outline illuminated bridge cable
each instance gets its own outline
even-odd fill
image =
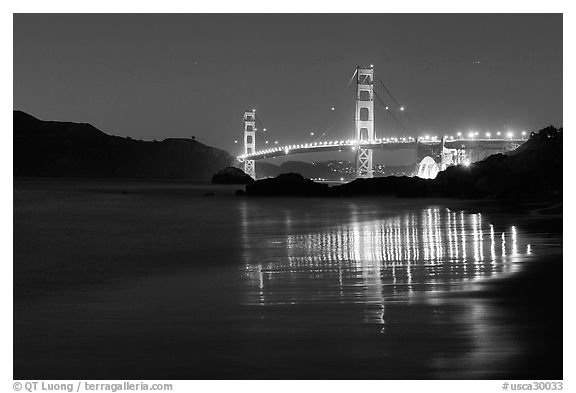
[[[328,122],[331,115],[333,111],[329,111],[328,115],[322,120],[320,130],[318,131],[325,130],[321,135],[316,138],[313,142],[317,142],[319,140],[324,136],[330,133],[335,127],[337,122],[341,120],[342,113],[341,108],[345,108],[345,103],[347,100],[347,96],[351,90],[350,88],[355,77],[357,73],[357,69],[355,69],[351,77],[348,81],[346,85],[343,89],[339,97],[336,101],[336,105],[335,107],[338,112],[336,116],[332,122],[328,127],[324,127]]]
[[[398,108],[402,107],[396,99],[388,88],[380,78],[378,78],[381,85],[385,90],[387,94],[391,99],[397,106]],[[403,110],[404,111],[402,111],[404,115],[413,125],[416,130],[419,130],[420,128],[418,125],[418,123],[408,112]]]
[[[257,129],[256,136],[262,141],[265,146],[267,140],[269,144],[274,139],[273,137],[274,135],[270,130],[266,128],[265,124],[261,118],[262,117],[258,114],[256,117],[256,121]]]
[[[410,132],[406,126],[402,123],[398,117],[394,116],[393,112],[389,110],[389,107],[393,107],[393,104],[386,103],[382,97],[386,96],[387,94],[385,90],[381,91],[381,94],[378,94],[379,89],[377,84],[374,90],[374,94],[377,98],[384,108],[385,114],[390,116],[394,122],[396,126],[392,128],[393,132],[389,136],[401,137],[402,136],[409,136]],[[380,90],[383,88],[381,86]],[[400,126],[400,128],[397,127]]]
[[[410,135],[410,133],[403,123],[398,120],[392,113],[392,112],[387,110],[386,112],[391,116],[402,129],[406,132],[409,137]],[[374,95],[376,96],[378,100],[384,108],[388,107],[386,105],[377,93],[374,90]]]
[[[388,95],[396,105],[399,109],[401,106],[399,103],[391,93],[390,91],[383,82],[380,78],[378,78],[379,82],[385,90]]]
[[[324,131],[313,141],[315,142],[328,135],[332,132],[341,121],[343,116],[344,116],[344,122],[346,122],[346,112],[348,112],[341,109],[344,107],[340,107],[340,109],[337,114],[334,118],[332,122],[328,127],[323,130],[318,130],[320,131]]]
[[[257,130],[264,132],[265,127],[266,128],[261,118],[260,114],[257,114],[256,119]]]
[[[331,124],[326,128],[324,130],[319,136],[314,139],[312,143],[318,142],[319,140],[327,135],[335,129],[335,128],[342,119],[342,116],[344,116],[345,127],[348,127],[349,117],[351,112],[345,109],[344,103],[346,98],[346,94],[349,92],[350,82],[349,82],[344,91],[338,102],[339,107],[338,112],[334,118]],[[355,76],[355,72],[353,76]]]

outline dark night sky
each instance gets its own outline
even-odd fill
[[[332,121],[331,116],[343,116],[342,93],[356,66],[360,64],[374,64],[376,74],[382,79],[424,132],[449,134],[461,130],[534,130],[549,124],[562,126],[562,14],[472,14],[468,15],[446,14],[330,14],[244,14],[159,14],[137,15],[83,14],[15,14],[14,19],[14,106],[42,119],[88,122],[108,133],[146,140],[195,136],[202,142],[237,154],[241,148],[233,142],[241,137],[243,111],[255,107],[274,138],[286,143],[310,141],[309,131],[326,128]],[[345,133],[336,128],[332,137],[347,139]]]

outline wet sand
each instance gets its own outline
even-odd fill
[[[237,198],[231,195],[237,187],[218,187],[166,182],[16,180],[14,189],[14,379],[97,379],[101,378],[162,379],[220,379],[224,378],[383,379],[560,379],[562,375],[562,253],[561,214],[513,214],[498,212],[497,206],[482,214],[464,213],[464,202],[378,199],[337,200]]]

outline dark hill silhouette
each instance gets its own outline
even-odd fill
[[[140,141],[122,137],[108,135],[89,124],[53,121],[42,121],[22,111],[14,111],[14,176],[63,177],[112,177],[135,178],[209,179],[216,172],[232,164],[234,158],[222,150],[207,146],[192,139],[166,139],[160,142]]]

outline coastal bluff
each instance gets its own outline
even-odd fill
[[[88,178],[146,178],[210,180],[213,174],[233,163],[234,158],[225,151],[205,145],[193,139],[171,138],[160,141],[143,141],[130,138],[109,135],[86,123],[78,123],[40,120],[24,112],[16,110],[13,113],[14,159],[14,177],[65,177]]]

